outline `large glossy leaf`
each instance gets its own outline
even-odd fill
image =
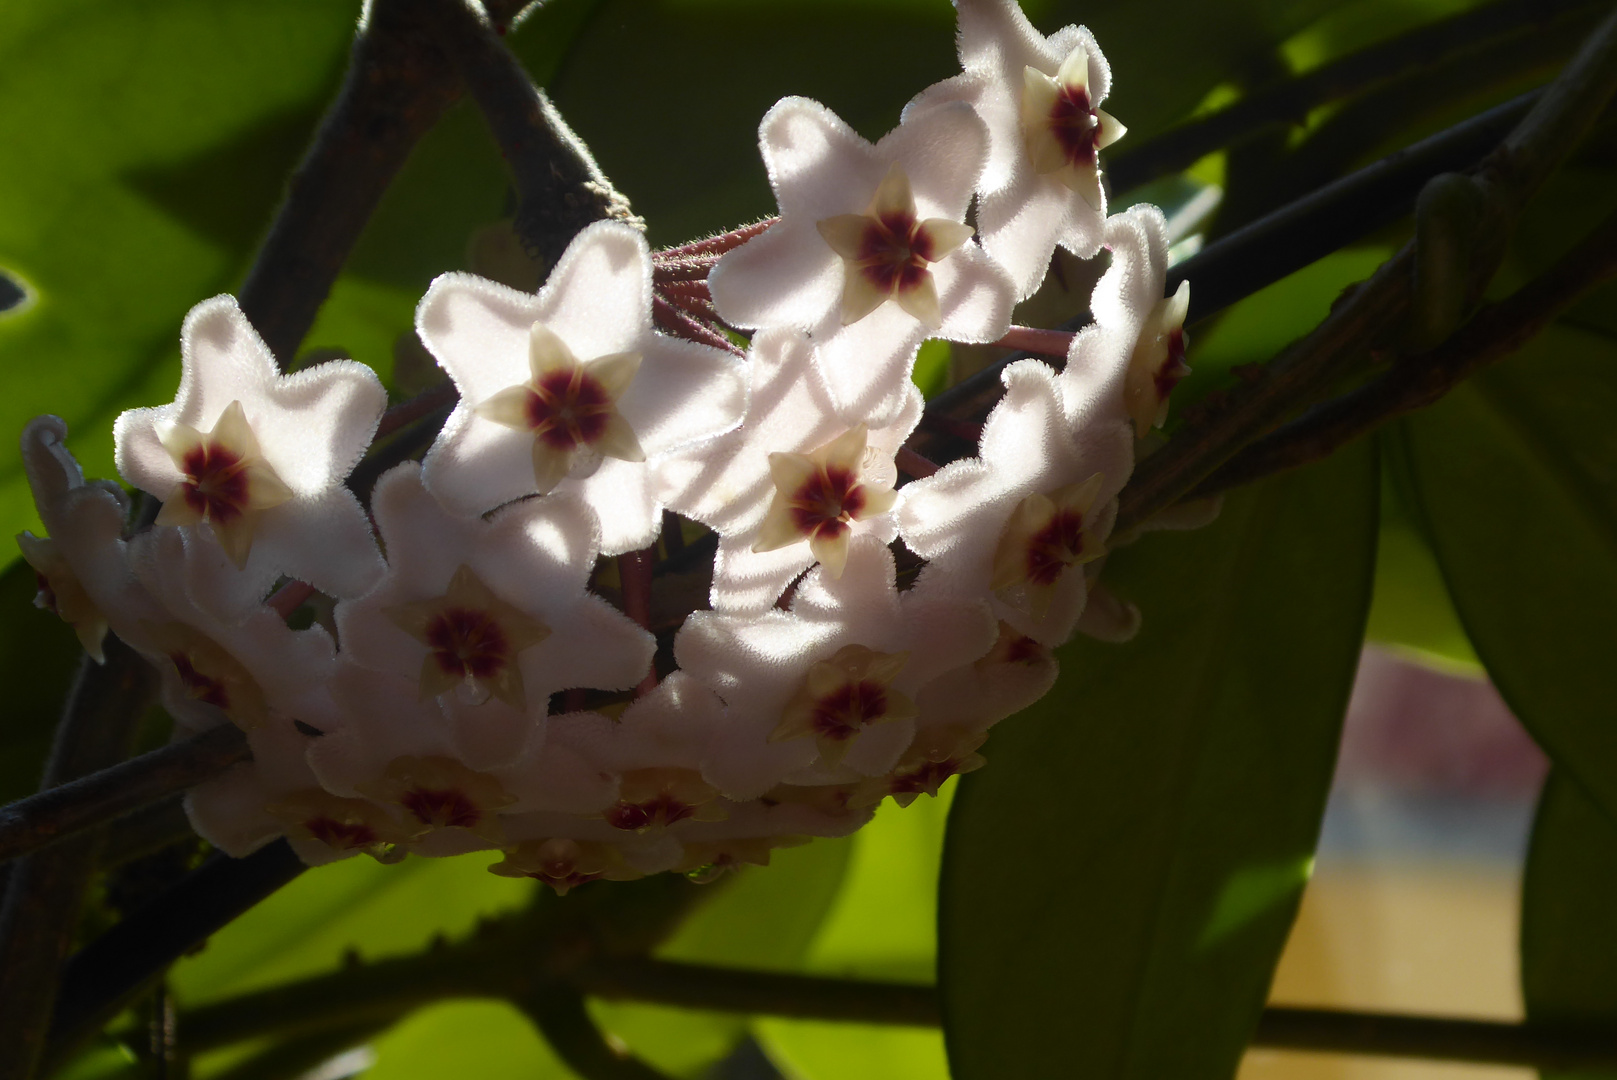
[[[1403,423],[1404,472],[1466,631],[1504,698],[1561,770],[1575,778],[1610,813],[1617,813],[1617,724],[1613,723],[1612,702],[1617,699],[1617,671],[1609,657],[1617,600],[1617,426],[1617,340],[1561,323],[1540,336],[1518,355],[1460,386],[1434,407]]]
[[[935,799],[922,799],[905,809],[885,802],[873,822],[856,835],[846,883],[806,959],[805,968],[818,973],[929,982],[935,977],[937,884],[946,819],[953,792],[953,782]],[[755,1022],[754,1030],[769,1056],[794,1080],[948,1080],[941,1035],[936,1030],[765,1019]]]
[[[26,283],[30,300],[0,318],[0,362],[7,379],[0,415],[0,533],[9,534],[33,520],[13,438],[28,417],[43,411],[64,415],[92,473],[110,474],[111,418],[124,406],[169,398],[175,382],[178,326],[191,304],[233,285],[340,70],[359,5],[331,0],[144,0],[128,3],[82,0],[12,0],[0,15],[0,141],[7,165],[0,169],[0,266]]]
[[[576,1074],[560,1062],[529,1020],[509,1003],[490,1001],[450,1001],[418,1011],[371,1044],[375,1064],[363,1074],[369,1080],[439,1080],[453,1076],[475,1077],[479,1080],[575,1080]]]
[[[1611,1025],[1617,1022],[1617,982],[1611,978],[1617,967],[1617,825],[1565,774],[1556,770],[1550,776],[1538,807],[1523,883],[1521,941],[1522,985],[1528,1016],[1533,1021]],[[1577,1073],[1579,1077],[1617,1076],[1617,1070]],[[1545,1080],[1574,1074],[1543,1072]]]
[[[1114,555],[1106,576],[1145,613],[1142,633],[1126,646],[1080,641],[1062,650],[1063,679],[1045,700],[997,729],[984,751],[990,764],[964,780],[951,819],[941,884],[940,967],[950,1058],[956,1079],[1074,1075],[1103,1079],[1231,1077],[1260,1009],[1311,864],[1368,605],[1376,531],[1378,476],[1373,450],[1361,444],[1317,465],[1231,495],[1218,522],[1194,534],[1154,534]]]

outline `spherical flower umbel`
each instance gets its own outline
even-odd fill
[[[1141,205],[1107,218],[1098,156],[1123,130],[1100,106],[1111,76],[1094,38],[1078,27],[1041,37],[1011,0],[959,0],[961,74],[918,95],[894,130],[872,145],[818,102],[787,97],[763,117],[758,140],[781,217],[656,254],[631,224],[601,221],[579,232],[535,294],[458,272],[436,278],[416,310],[416,331],[460,396],[422,462],[397,463],[356,499],[345,483],[376,432],[386,394],[367,368],[342,360],[286,376],[229,296],[199,303],[183,324],[181,386],[172,404],[123,413],[115,431],[121,475],[164,503],[153,527],[134,522],[122,489],[84,481],[56,418],[38,418],[23,435],[24,466],[49,536],[19,536],[46,605],[68,621],[93,656],[112,632],[157,668],[176,738],[225,722],[244,728],[253,757],[190,791],[185,808],[199,834],[239,857],[282,835],[309,865],[366,854],[380,861],[501,851],[492,871],[566,890],[673,870],[699,881],[769,862],[773,849],[857,830],[888,797],[903,806],[978,767],[992,726],[1047,693],[1058,672],[1054,649],[1076,631],[1124,641],[1140,615],[1100,584],[1117,506],[1142,434],[1162,422],[1183,366],[1188,291],[1164,297],[1168,242],[1161,212]],[[1035,359],[1010,365],[973,457],[936,466],[905,447],[927,411],[911,370],[923,339],[986,343],[1004,338],[1013,303],[1038,287],[1056,246],[1112,253],[1061,370]],[[426,441],[426,398],[391,414],[405,429],[375,451],[374,466]],[[972,437],[947,411],[929,431]],[[1180,508],[1143,527],[1204,521]],[[718,335],[750,332],[744,360]]]

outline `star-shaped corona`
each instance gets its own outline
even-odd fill
[[[890,299],[930,329],[940,328],[942,319],[937,288],[929,266],[947,257],[974,235],[972,227],[943,217],[920,219],[908,176],[900,163],[894,162],[877,188],[865,213],[839,215],[817,221],[818,232],[844,261],[845,278],[841,301],[841,319],[844,326],[861,320]]]
[[[337,857],[355,853],[367,854],[384,862],[396,861],[405,854],[401,846],[410,838],[405,829],[379,805],[368,800],[338,797],[316,786],[289,793],[266,806],[267,813],[284,823],[289,837],[295,840],[311,841],[325,846]]]
[[[392,760],[380,779],[362,787],[362,792],[374,799],[402,807],[405,825],[414,840],[436,830],[462,829],[489,843],[499,844],[503,836],[497,812],[517,801],[495,777],[472,770],[453,758],[438,756],[421,757],[405,755]]]
[[[183,478],[166,494],[156,525],[192,525],[207,521],[226,554],[239,569],[246,566],[259,513],[288,501],[294,495],[264,458],[240,400],[231,402],[208,433],[176,421],[157,434]]]
[[[572,889],[596,880],[630,880],[643,876],[625,864],[621,854],[614,845],[564,837],[525,840],[506,850],[504,860],[490,867],[491,872],[502,876],[534,878],[550,886],[559,895],[564,895]]]
[[[986,733],[975,733],[951,724],[920,729],[915,741],[889,776],[871,782],[875,799],[891,795],[899,806],[906,807],[923,794],[936,798],[940,788],[951,777],[971,772],[987,763],[977,751],[986,739]]]
[[[516,430],[532,432],[534,478],[539,494],[547,493],[569,474],[579,453],[591,451],[632,463],[646,460],[632,428],[616,407],[642,363],[639,352],[618,352],[580,363],[562,339],[542,323],[535,322],[529,333],[530,380],[500,391],[477,405],[474,411],[480,416]]]
[[[1069,52],[1053,78],[1033,66],[1025,66],[1021,105],[1021,119],[1028,154],[1036,174],[1053,176],[1096,210],[1103,210],[1105,204],[1100,182],[1098,152],[1121,138],[1126,129],[1106,112],[1093,105],[1089,89],[1089,57],[1082,44]]]
[[[823,761],[834,763],[842,759],[850,742],[872,725],[912,718],[917,714],[912,700],[892,686],[908,659],[908,653],[886,654],[857,644],[842,647],[832,656],[811,665],[797,694],[786,705],[779,723],[768,738],[776,742],[812,735]]]
[[[703,780],[698,771],[682,768],[652,767],[625,772],[621,779],[619,798],[603,815],[606,821],[615,828],[636,832],[665,828],[685,820],[722,821],[728,816],[717,789]]]
[[[1047,494],[1037,493],[1022,499],[1012,511],[996,548],[990,587],[1003,597],[1012,590],[1025,589],[1033,615],[1039,617],[1047,610],[1058,582],[1069,569],[1099,557],[1105,549],[1086,529],[1086,517],[1094,507],[1104,479],[1098,472],[1078,484],[1066,485]]]
[[[246,666],[218,643],[187,624],[175,622],[146,628],[149,639],[156,643],[166,660],[183,698],[216,709],[243,730],[251,730],[265,723],[269,713],[263,689]]]
[[[814,556],[833,577],[840,577],[846,562],[850,523],[887,512],[894,504],[898,495],[891,487],[865,482],[862,471],[867,439],[867,427],[859,425],[811,453],[770,453],[769,464],[776,491],[752,551],[767,552],[806,540]]]
[[[1170,394],[1179,381],[1191,371],[1185,360],[1187,341],[1183,326],[1188,311],[1190,283],[1185,280],[1173,295],[1158,301],[1147,314],[1137,343],[1131,356],[1124,384],[1125,405],[1139,438],[1153,427],[1161,427],[1167,418]]]
[[[424,700],[462,688],[469,704],[480,704],[491,696],[519,710],[526,707],[525,695],[517,657],[522,651],[544,641],[552,633],[544,623],[499,598],[463,563],[455,572],[443,596],[387,608],[385,613],[396,625],[429,649],[420,669],[420,694]]]

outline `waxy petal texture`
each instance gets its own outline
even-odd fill
[[[385,391],[371,369],[352,361],[331,361],[288,375],[279,374],[275,360],[231,296],[218,296],[194,307],[181,330],[182,379],[173,404],[127,411],[115,423],[117,468],[126,481],[159,499],[168,499],[185,477],[163,440],[179,425],[202,432],[212,431],[232,404],[238,402],[264,459],[291,497],[257,512],[249,552],[240,568],[219,546],[210,524],[183,526],[195,541],[187,570],[188,586],[198,602],[227,618],[245,618],[282,574],[301,580],[334,597],[360,596],[379,579],[383,568],[362,507],[343,483],[370,443],[386,403]]]
[[[580,498],[600,520],[602,551],[613,554],[644,547],[657,536],[661,509],[652,495],[657,455],[734,427],[746,407],[746,370],[727,352],[653,332],[651,321],[651,267],[649,251],[639,231],[618,223],[601,222],[580,231],[536,296],[467,274],[446,274],[434,281],[417,310],[417,330],[423,342],[456,383],[461,399],[426,458],[422,475],[428,487],[452,512],[469,518],[541,490],[535,475],[534,436],[478,414],[479,406],[532,378],[533,326],[540,323],[583,365],[620,354],[637,354],[640,362],[615,402],[616,412],[629,427],[643,460],[626,460],[581,450],[554,490]]]
[[[818,351],[818,362],[839,409],[876,426],[890,422],[905,407],[909,377],[917,348],[930,333],[955,341],[993,341],[1009,326],[1013,285],[973,242],[964,243],[928,267],[938,300],[938,325],[931,327],[897,302],[883,302],[861,318],[843,325],[844,259],[819,228],[822,221],[867,213],[881,183],[896,163],[907,177],[917,219],[962,221],[987,153],[987,135],[978,117],[964,104],[940,107],[898,127],[872,146],[827,108],[806,98],[785,98],[769,111],[760,127],[760,146],[781,213],[779,222],[759,236],[724,256],[708,278],[719,314],[735,325],[760,329],[792,326],[809,333]]]
[[[1103,193],[1094,204],[1054,175],[1036,171],[1023,119],[1022,102],[1028,69],[1052,79],[1079,49],[1087,61],[1087,97],[1096,107],[1109,93],[1112,72],[1087,28],[1068,26],[1047,37],[1038,33],[1015,0],[958,0],[959,50],[963,73],[923,91],[905,109],[906,122],[933,109],[966,102],[981,116],[989,135],[988,157],[979,185],[978,227],[983,248],[1014,279],[1018,300],[1032,294],[1044,279],[1057,244],[1085,259],[1102,247],[1106,211]]]

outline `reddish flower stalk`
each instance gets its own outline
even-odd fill
[[[267,601],[268,605],[284,619],[289,618],[293,612],[317,591],[312,585],[302,581],[295,580],[289,582],[274,593]]]
[[[760,234],[779,221],[779,217],[771,217],[720,234],[655,252],[653,258],[659,263],[687,258],[692,256],[721,254],[734,248]]]
[[[1012,325],[1006,334],[993,344],[1000,347],[1008,348],[1065,360],[1075,332],[1036,328]]]
[[[937,472],[940,466],[923,455],[911,449],[907,445],[899,448],[895,456],[895,466],[899,471],[916,479],[922,479]]]
[[[380,421],[373,441],[381,439],[414,421],[454,402],[457,397],[457,391],[453,383],[447,380],[387,410]]]
[[[653,294],[653,317],[659,328],[671,334],[734,353],[742,352],[730,340],[709,327],[705,326],[680,309],[676,308],[661,296]]]
[[[654,544],[648,548],[619,555],[616,560],[620,581],[624,613],[644,629],[651,627],[651,596],[656,549]],[[659,681],[654,665],[634,691],[637,698],[654,689]]]

